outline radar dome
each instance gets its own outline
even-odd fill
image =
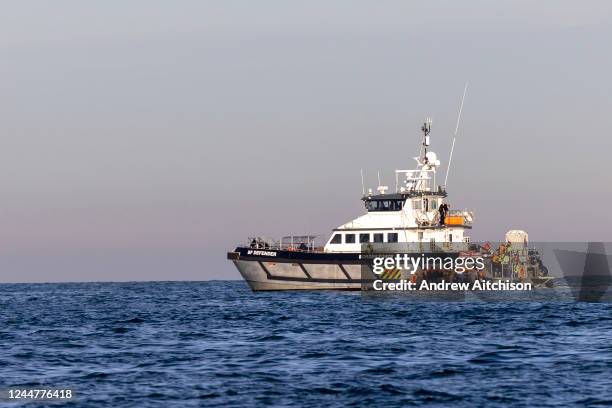
[[[429,164],[436,165],[436,166],[440,165],[440,161],[438,159],[437,161],[437,156],[435,152],[433,152],[429,151],[431,152],[427,152],[426,157]]]

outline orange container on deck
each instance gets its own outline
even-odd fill
[[[447,216],[445,220],[445,223],[448,225],[462,225],[463,223],[463,216]]]

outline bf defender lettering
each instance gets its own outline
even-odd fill
[[[269,256],[273,257],[277,256],[277,253],[273,251],[255,250],[250,250],[246,253],[249,255],[260,256]]]

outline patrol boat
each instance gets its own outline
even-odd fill
[[[293,236],[272,240],[261,237],[252,237],[226,255],[254,291],[269,290],[307,290],[322,289],[361,290],[364,282],[372,278],[364,273],[373,254],[407,253],[419,257],[425,250],[429,253],[459,254],[470,249],[470,239],[467,234],[472,228],[474,217],[472,210],[451,210],[445,185],[435,183],[441,163],[435,152],[429,150],[430,142],[431,120],[427,119],[421,128],[422,140],[414,169],[395,169],[395,191],[388,194],[389,186],[379,185],[374,194],[370,188],[362,198],[367,213],[335,228],[323,248],[317,246],[313,235]]]

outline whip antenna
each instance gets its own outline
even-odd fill
[[[456,139],[460,122],[463,107],[467,89],[468,87],[468,83],[466,82],[461,102],[457,120],[456,127],[454,134],[451,150],[448,164],[444,183],[444,187],[446,188],[448,176],[453,154]]]
[[[361,177],[362,191],[362,195],[365,196],[365,187],[364,182],[363,169],[360,169]]]

